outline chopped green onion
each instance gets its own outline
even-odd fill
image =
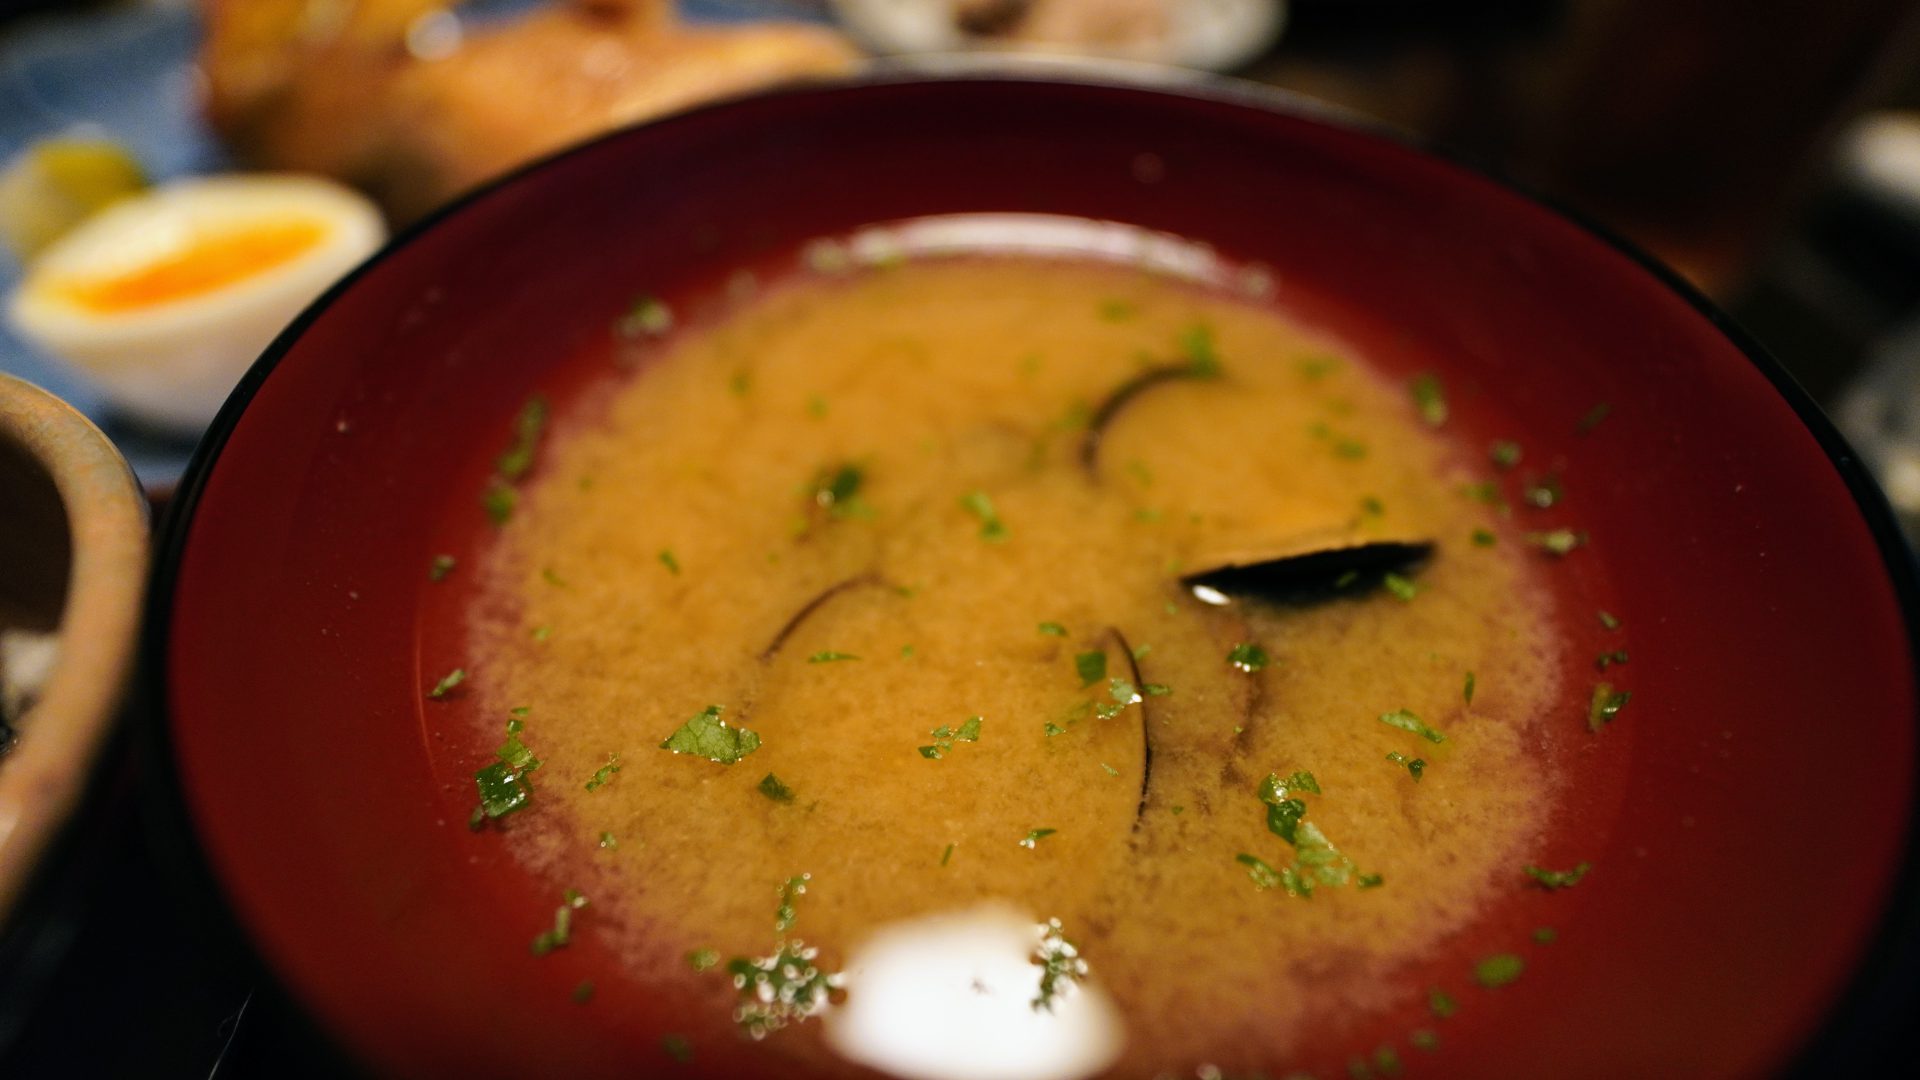
[[[1525,967],[1524,960],[1516,954],[1502,953],[1483,958],[1474,968],[1474,980],[1483,987],[1491,989],[1509,985],[1518,979]]]
[[[1386,760],[1405,767],[1415,782],[1420,781],[1427,764],[1423,759],[1415,758],[1410,759],[1398,751],[1391,751],[1386,754]]]
[[[1382,582],[1385,588],[1393,595],[1403,603],[1412,601],[1419,592],[1419,586],[1411,580],[1396,573],[1390,572],[1384,575]]]
[[[1471,705],[1475,694],[1476,686],[1475,674],[1470,671],[1465,674],[1463,690],[1463,697],[1465,704]]]
[[[445,698],[450,692],[463,683],[467,676],[466,671],[462,668],[455,668],[440,679],[426,694],[429,699],[438,700]]]
[[[511,519],[517,504],[517,491],[497,478],[490,482],[483,494],[482,505],[490,522],[496,526],[503,526]]]
[[[1238,671],[1249,674],[1263,669],[1269,665],[1270,659],[1264,648],[1255,643],[1239,643],[1232,647],[1227,656],[1227,663]]]
[[[590,792],[595,791],[609,782],[612,776],[620,771],[621,767],[618,754],[610,755],[608,762],[597,770],[585,784],[585,790]]]
[[[687,721],[659,745],[676,754],[691,754],[722,765],[732,765],[757,749],[761,741],[758,734],[749,729],[730,727],[721,718],[722,706],[711,705]]]
[[[1379,721],[1390,726],[1416,734],[1434,744],[1445,743],[1445,735],[1427,724],[1409,710],[1402,709],[1379,715]]]
[[[1478,547],[1490,547],[1496,545],[1497,537],[1493,532],[1484,528],[1475,528],[1471,535],[1472,542]]]
[[[1038,841],[1056,833],[1056,828],[1037,828],[1029,831],[1025,838],[1019,842],[1019,846],[1031,850],[1036,849]]]
[[[1621,625],[1621,621],[1610,613],[1604,610],[1597,611],[1598,620],[1603,627],[1608,630],[1617,630]]]
[[[1051,636],[1063,637],[1067,636],[1068,630],[1060,623],[1048,621],[1040,623],[1038,627],[1040,633]]]
[[[671,310],[660,300],[651,296],[642,296],[635,299],[627,311],[615,323],[615,333],[620,337],[631,340],[646,336],[661,336],[672,328],[674,320]]]
[[[1602,726],[1611,722],[1628,703],[1632,696],[1631,691],[1615,691],[1610,683],[1602,682],[1595,686],[1590,703],[1588,718],[1589,731],[1598,732]]]
[[[830,650],[825,650],[811,654],[808,658],[808,662],[814,664],[859,660],[859,656],[854,654]]]
[[[1556,557],[1564,557],[1587,542],[1587,534],[1569,529],[1562,528],[1544,532],[1530,532],[1524,535],[1526,542]]]
[[[1428,426],[1439,427],[1448,420],[1449,410],[1442,385],[1437,376],[1431,373],[1424,373],[1411,380],[1410,391],[1419,415]]]
[[[433,582],[442,581],[452,573],[456,566],[456,561],[453,556],[444,554],[436,556],[431,560],[428,573],[429,580]]]
[[[681,572],[681,566],[671,549],[662,549],[658,554],[659,561],[668,569],[671,574],[678,576]]]
[[[1579,882],[1591,870],[1591,864],[1583,861],[1570,870],[1562,871],[1547,870],[1537,866],[1529,865],[1524,868],[1524,872],[1531,878],[1547,890],[1552,891],[1571,887]]]
[[[961,506],[981,522],[980,538],[990,542],[1001,542],[1008,538],[1008,529],[999,517],[989,496],[982,491],[976,490],[965,494],[961,499]]]
[[[511,482],[520,480],[532,467],[540,438],[546,424],[549,410],[545,399],[537,395],[528,400],[516,417],[513,427],[515,440],[496,460],[496,471],[501,479]]]

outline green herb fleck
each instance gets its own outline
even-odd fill
[[[1493,443],[1490,448],[1489,455],[1494,465],[1501,470],[1508,470],[1517,465],[1522,459],[1522,449],[1517,442],[1502,440]]]
[[[812,664],[860,660],[859,656],[854,654],[830,650],[825,650],[811,654],[808,658],[808,662]]]
[[[1477,528],[1472,531],[1471,538],[1472,542],[1478,547],[1490,547],[1495,545],[1497,541],[1496,535],[1490,530],[1483,528]]]
[[[1438,427],[1445,423],[1450,413],[1442,385],[1437,376],[1431,373],[1423,373],[1413,379],[1410,385],[1411,394],[1417,410],[1423,421],[1429,426]]]
[[[542,625],[533,628],[530,632],[530,636],[536,643],[543,643],[549,639],[552,633],[552,627],[549,625]]]
[[[1084,978],[1088,971],[1088,965],[1080,955],[1076,945],[1064,935],[1061,920],[1052,918],[1040,927],[1042,937],[1029,961],[1042,968],[1042,974],[1037,995],[1030,1003],[1032,1010],[1052,1012],[1054,1002],[1065,990],[1067,986]]]
[[[983,722],[983,716],[973,716],[956,728],[944,725],[936,728],[930,733],[935,743],[927,746],[917,748],[922,757],[932,760],[939,760],[952,750],[955,744],[961,742],[978,742]]]
[[[1166,696],[1172,694],[1172,689],[1165,684],[1147,683],[1139,688],[1145,696],[1150,697]]]
[[[1019,846],[1031,850],[1037,849],[1038,841],[1058,832],[1053,828],[1037,828],[1029,831],[1025,838],[1019,842]]]
[[[466,670],[460,668],[455,668],[440,679],[426,694],[429,699],[438,700],[444,699],[450,692],[463,683],[467,676]]]
[[[1458,1008],[1456,1000],[1441,989],[1434,988],[1429,991],[1428,1004],[1431,1014],[1438,1019],[1447,1019],[1456,1014]]]
[[[431,560],[428,573],[429,580],[433,582],[442,581],[452,573],[456,566],[456,561],[453,556],[444,554],[436,556]]]
[[[1236,856],[1236,861],[1248,867],[1248,875],[1255,885],[1256,889],[1263,891],[1282,885],[1282,875],[1266,862],[1251,854],[1242,853]]]
[[[522,779],[522,774],[512,769],[504,762],[494,762],[475,772],[475,779],[481,804],[480,809],[486,818],[497,818],[523,808],[531,796],[531,791]]]
[[[1396,573],[1389,572],[1383,576],[1382,583],[1389,592],[1402,602],[1411,602],[1419,592],[1420,587],[1413,581]]]
[[[943,868],[948,865],[956,846],[954,843],[949,843],[944,850],[940,860],[940,864]]]
[[[1004,523],[998,516],[989,496],[983,491],[975,490],[963,496],[961,500],[961,506],[981,522],[980,538],[990,542],[1001,542],[1008,538],[1008,530]]]
[[[1576,424],[1576,433],[1583,434],[1591,431],[1607,418],[1611,410],[1610,404],[1601,401],[1589,409]]]
[[[1439,1042],[1437,1034],[1429,1029],[1418,1029],[1409,1034],[1408,1039],[1409,1044],[1416,1048],[1425,1052],[1433,1052],[1438,1048]]]
[[[511,519],[517,504],[517,492],[510,486],[497,478],[489,483],[482,496],[482,505],[490,522],[496,526],[503,526]]]
[[[1107,668],[1107,656],[1103,650],[1077,653],[1074,661],[1076,671],[1081,681],[1082,688],[1093,685],[1105,677]]]
[[[1413,733],[1436,745],[1446,742],[1444,734],[1421,721],[1417,715],[1406,709],[1401,709],[1393,712],[1380,714],[1379,721],[1389,726]]]
[[[594,983],[588,979],[576,985],[570,995],[571,1002],[583,1005],[592,1000],[595,990]]]
[[[661,336],[672,328],[674,320],[671,310],[660,300],[651,296],[642,296],[635,299],[627,310],[615,323],[615,333],[620,337],[631,340],[646,336]]]
[[[589,792],[595,791],[609,782],[613,775],[619,772],[621,768],[618,754],[612,754],[606,764],[596,770],[590,779],[585,782],[585,789]]]
[[[1396,1050],[1392,1046],[1382,1045],[1376,1049],[1374,1056],[1374,1062],[1381,1075],[1388,1077],[1394,1077],[1400,1075],[1402,1068],[1402,1062]]]
[[[662,1037],[661,1044],[664,1053],[675,1062],[683,1064],[691,1062],[693,1057],[693,1051],[690,1043],[685,1037],[674,1034],[669,1034]]]
[[[1364,890],[1379,887],[1385,883],[1383,875],[1375,873],[1373,874],[1358,874],[1355,879],[1356,888]]]
[[[744,727],[737,728],[729,726],[721,718],[722,706],[711,705],[687,721],[660,744],[661,748],[677,754],[694,755],[722,765],[732,765],[757,749],[761,741],[757,733]]]
[[[681,572],[681,566],[671,549],[662,549],[658,554],[658,559],[668,570],[673,575],[678,576]]]
[[[1302,377],[1310,381],[1317,381],[1334,372],[1340,367],[1340,362],[1336,357],[1322,355],[1302,358],[1298,363],[1298,369]]]
[[[1563,500],[1564,496],[1560,480],[1557,474],[1550,473],[1540,477],[1529,479],[1523,489],[1522,499],[1530,506],[1540,509],[1552,508]]]
[[[692,970],[697,973],[710,970],[720,963],[720,955],[716,950],[709,948],[702,948],[689,952],[686,956],[687,963]]]
[[[1222,370],[1211,329],[1203,324],[1196,324],[1180,332],[1178,339],[1178,347],[1182,358],[1186,361],[1188,373],[1195,377],[1209,378],[1218,376]]]
[[[1120,772],[1111,766],[1103,762],[1101,766],[1108,776],[1116,778],[1120,776]]]
[[[1051,636],[1064,637],[1068,634],[1066,629],[1061,623],[1048,621],[1040,623],[1038,627],[1040,633]]]
[[[1598,620],[1603,627],[1608,630],[1617,630],[1621,625],[1620,620],[1605,610],[1601,610],[1597,612]]]
[[[899,656],[903,659],[911,659],[915,654],[915,647],[911,643],[902,645]]]
[[[805,404],[807,414],[813,419],[822,419],[828,414],[829,408],[827,401],[821,395],[813,394],[807,397]]]
[[[729,392],[735,397],[745,397],[749,394],[751,387],[751,375],[743,369],[735,372],[729,377],[728,386]]]
[[[1557,931],[1551,927],[1540,927],[1533,932],[1532,939],[1536,944],[1545,945],[1554,943],[1558,939]]]
[[[1610,683],[1602,682],[1595,686],[1590,702],[1588,717],[1588,725],[1591,732],[1598,732],[1602,726],[1613,721],[1631,699],[1631,691],[1615,691]]]
[[[1423,759],[1415,758],[1411,759],[1397,751],[1391,751],[1386,754],[1386,760],[1405,767],[1415,782],[1420,781],[1427,764]]]
[[[1043,735],[1049,738],[1066,733],[1066,729],[1053,722],[1049,721],[1044,723],[1043,728]]]
[[[797,917],[796,904],[798,898],[806,894],[811,878],[810,873],[803,873],[788,878],[782,885],[779,904],[776,910],[775,927],[777,932],[783,933],[790,929]]]
[[[780,803],[792,803],[795,797],[793,790],[770,771],[757,785],[758,791],[772,801]]]
[[[537,934],[530,945],[533,955],[542,956],[570,944],[573,911],[586,906],[586,898],[576,891],[568,889],[562,904],[556,908],[552,927]]]
[[[1598,655],[1595,662],[1596,669],[1603,672],[1611,665],[1628,663],[1628,654],[1626,650],[1614,650],[1609,652],[1604,652]]]
[[[1463,699],[1465,704],[1472,705],[1476,688],[1476,678],[1474,673],[1470,671],[1465,674],[1463,689]]]
[[[1255,643],[1239,643],[1232,647],[1227,656],[1227,663],[1238,671],[1250,674],[1263,669],[1269,665],[1270,659],[1264,648]]]
[[[1524,868],[1526,874],[1541,886],[1550,891],[1571,887],[1579,882],[1591,869],[1591,864],[1583,861],[1570,870],[1562,871],[1547,870],[1537,866],[1529,865]]]
[[[545,399],[537,395],[528,400],[516,417],[513,426],[513,442],[496,460],[496,471],[499,477],[509,482],[518,481],[529,472],[534,462],[540,438],[547,421],[549,409]]]
[[[1137,305],[1122,299],[1113,298],[1103,300],[1098,307],[1099,316],[1103,321],[1112,322],[1124,321],[1133,317],[1138,311]]]
[[[1334,442],[1333,449],[1336,456],[1345,460],[1358,460],[1364,458],[1367,453],[1367,447],[1363,442],[1350,438],[1340,438]]]
[[[1524,535],[1526,542],[1556,557],[1564,557],[1587,542],[1587,534],[1569,529],[1562,528],[1543,532],[1530,532]]]
[[[1517,980],[1523,971],[1525,965],[1523,959],[1515,954],[1503,953],[1486,957],[1475,966],[1474,973],[1475,981],[1483,987],[1491,989],[1506,986]]]
[[[1184,813],[1185,807],[1182,805],[1176,805],[1170,808],[1170,813],[1175,816],[1178,816]]]
[[[813,503],[834,518],[841,519],[868,515],[870,511],[858,494],[864,482],[864,470],[856,464],[846,463],[834,468],[824,469],[814,479],[811,496]]]
[[[618,847],[618,842],[614,834],[609,831],[603,831],[599,834],[598,843],[598,847],[602,849],[611,850],[616,850]]]
[[[1459,491],[1468,499],[1506,512],[1506,504],[1499,485],[1491,480],[1463,484]]]

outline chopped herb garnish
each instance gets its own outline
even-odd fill
[[[1491,955],[1475,965],[1474,974],[1475,981],[1483,987],[1491,989],[1506,986],[1516,981],[1524,970],[1524,960],[1517,955],[1509,953]]]
[[[1536,944],[1545,945],[1554,943],[1557,939],[1557,931],[1551,927],[1540,927],[1533,932],[1532,939]]]
[[[1587,542],[1586,533],[1562,528],[1544,532],[1528,532],[1525,536],[1526,542],[1556,557],[1564,557]]]
[[[864,481],[864,470],[857,465],[848,463],[832,469],[822,470],[813,483],[812,499],[815,505],[825,510],[834,518],[845,518],[865,515],[869,511],[858,495]]]
[[[466,671],[461,668],[455,668],[440,679],[426,694],[429,699],[438,700],[445,698],[450,692],[463,683],[467,675]]]
[[[1358,874],[1355,878],[1356,888],[1364,890],[1379,887],[1384,884],[1384,876],[1374,872],[1373,874]]]
[[[431,560],[428,573],[429,581],[438,582],[443,580],[452,573],[456,566],[456,561],[453,556],[444,554],[436,556]]]
[[[1105,652],[1096,650],[1076,654],[1074,662],[1076,671],[1081,681],[1082,688],[1091,686],[1105,677],[1107,666],[1107,657]]]
[[[741,370],[733,373],[729,379],[728,384],[729,393],[737,397],[744,397],[749,394],[751,387],[751,377],[748,372]]]
[[[698,756],[719,764],[732,765],[758,748],[761,742],[758,734],[749,729],[728,726],[721,718],[722,706],[711,705],[691,718],[661,743],[660,747],[674,753]]]
[[[1037,848],[1038,841],[1056,833],[1057,829],[1049,828],[1037,828],[1029,831],[1025,838],[1019,842],[1019,846],[1032,850]]]
[[[1361,509],[1363,514],[1376,517],[1384,515],[1384,505],[1381,500],[1373,496],[1365,496],[1361,501]]]
[[[488,484],[483,494],[482,505],[490,522],[496,526],[503,526],[511,519],[517,504],[517,492],[510,486],[497,478]]]
[[[1554,871],[1531,865],[1524,867],[1525,873],[1537,883],[1549,891],[1571,887],[1579,882],[1591,870],[1591,864],[1583,861],[1569,871]]]
[[[1498,483],[1491,481],[1482,481],[1464,484],[1460,489],[1462,495],[1474,501],[1505,511],[1506,504]]]
[[[1248,867],[1248,875],[1258,889],[1262,891],[1278,887],[1282,884],[1281,874],[1264,861],[1253,855],[1243,853],[1236,856],[1236,861]]]
[[[618,842],[614,834],[609,831],[603,831],[599,834],[598,843],[598,847],[602,849],[611,850],[616,850],[618,847]]]
[[[1061,623],[1048,621],[1040,623],[1038,627],[1039,632],[1045,635],[1060,637],[1066,637],[1068,632]]]
[[[1178,816],[1184,813],[1185,807],[1182,805],[1176,805],[1170,808],[1170,813],[1175,816]]]
[[[901,647],[900,654],[901,659],[911,659],[915,654],[915,647],[911,644],[905,644]]]
[[[576,985],[571,993],[570,998],[574,1004],[586,1004],[593,998],[595,990],[594,983],[587,979]]]
[[[531,791],[522,779],[522,774],[512,769],[504,762],[494,762],[476,772],[475,779],[481,803],[480,809],[486,818],[496,818],[523,808],[531,796]]]
[[[1603,627],[1608,630],[1615,630],[1619,628],[1621,624],[1620,620],[1605,610],[1601,610],[1597,612],[1598,620]]]
[[[1418,413],[1427,425],[1437,427],[1445,423],[1450,413],[1442,385],[1436,374],[1424,373],[1412,379],[1410,391]]]
[[[554,570],[550,567],[543,567],[541,571],[541,578],[550,585],[559,588],[569,588],[568,583]]]
[[[1120,772],[1111,766],[1103,762],[1101,766],[1108,776],[1116,778],[1120,776]]]
[[[1631,691],[1615,691],[1610,683],[1602,682],[1595,686],[1590,703],[1588,718],[1589,731],[1598,732],[1602,726],[1613,721],[1631,699]]]
[[[733,1016],[747,1035],[756,1040],[821,1012],[828,1005],[831,993],[843,984],[842,975],[821,970],[815,962],[819,950],[795,940],[781,942],[773,954],[763,958],[736,957],[726,965],[738,995]]]
[[[769,799],[779,803],[791,803],[794,799],[794,793],[790,787],[783,782],[773,773],[769,773],[757,784],[757,790]]]
[[[1379,715],[1379,721],[1390,726],[1416,734],[1430,742],[1436,744],[1445,743],[1445,735],[1427,724],[1409,710],[1402,709]]]
[[[1138,309],[1136,305],[1128,301],[1116,298],[1104,300],[1099,304],[1098,310],[1099,316],[1103,321],[1112,322],[1123,321],[1132,317],[1137,313]]]
[[[662,549],[658,554],[658,559],[668,570],[671,574],[678,576],[681,572],[681,566],[671,549]]]
[[[1043,728],[1043,735],[1049,738],[1066,733],[1066,729],[1053,722],[1049,721],[1044,723]]]
[[[1148,697],[1153,697],[1170,695],[1172,691],[1168,685],[1154,683],[1147,683],[1140,687],[1141,693]]]
[[[1427,764],[1423,759],[1415,758],[1410,759],[1398,751],[1391,751],[1386,754],[1386,760],[1405,767],[1415,782],[1420,781]]]
[[[1338,590],[1344,590],[1358,581],[1360,575],[1357,570],[1346,570],[1333,581],[1333,589]]]
[[[1454,998],[1438,988],[1430,989],[1428,1000],[1429,1009],[1433,1016],[1439,1019],[1446,1019],[1452,1017],[1457,1011],[1458,1006]]]
[[[1367,453],[1367,447],[1363,442],[1350,438],[1341,438],[1334,442],[1333,449],[1336,456],[1345,460],[1358,460],[1365,457]]]
[[[615,323],[615,333],[620,337],[631,340],[646,336],[658,336],[666,333],[672,328],[674,321],[673,314],[666,304],[653,296],[643,296],[635,299],[628,309]]]
[[[807,397],[805,405],[807,414],[814,419],[822,419],[828,414],[829,408],[827,401],[821,396],[814,394]]]
[[[935,729],[930,733],[935,742],[931,745],[918,747],[921,757],[933,760],[939,760],[952,750],[955,744],[961,742],[978,742],[983,722],[983,716],[973,716],[956,728],[944,725]]]
[[[1418,595],[1419,587],[1416,583],[1400,574],[1389,572],[1382,577],[1382,585],[1393,595],[1402,602],[1410,602]]]
[[[1376,1049],[1374,1056],[1374,1062],[1381,1075],[1388,1077],[1395,1077],[1401,1074],[1402,1066],[1401,1059],[1394,1048],[1385,1044]]]
[[[1227,663],[1237,670],[1249,674],[1260,670],[1269,665],[1270,659],[1264,648],[1255,643],[1239,643],[1232,647],[1227,656]]]
[[[803,873],[788,878],[783,884],[780,895],[780,901],[776,911],[775,930],[782,933],[791,928],[797,917],[795,904],[798,898],[806,893],[811,877],[810,873]]]
[[[858,655],[830,650],[826,650],[811,654],[808,658],[808,663],[817,664],[844,661],[852,661],[861,659]]]
[[[528,400],[516,417],[513,426],[514,440],[496,460],[496,471],[499,477],[510,482],[521,480],[532,467],[540,438],[546,424],[549,410],[545,399],[537,395]]]
[[[1188,372],[1195,377],[1206,378],[1214,377],[1220,374],[1221,368],[1211,329],[1203,324],[1196,324],[1180,332],[1177,343],[1182,357],[1186,361]]]
[[[1316,381],[1336,371],[1340,366],[1340,360],[1334,357],[1325,355],[1302,358],[1298,363],[1298,368],[1301,375],[1310,381]]]
[[[701,948],[688,953],[686,959],[690,968],[696,973],[710,970],[720,963],[720,955],[716,950],[709,948]]]
[[[1476,688],[1476,678],[1474,673],[1470,671],[1465,674],[1463,689],[1463,699],[1466,705],[1472,705]]]
[[[955,849],[955,844],[949,843],[944,850],[939,864],[943,867],[948,865],[951,857]]]
[[[568,889],[565,894],[562,905],[556,908],[552,927],[536,935],[531,944],[531,950],[535,956],[545,955],[558,948],[567,946],[571,940],[572,912],[587,905],[587,899],[575,890]]]
[[[990,542],[1002,542],[1008,537],[1008,529],[998,516],[989,496],[982,491],[976,490],[962,496],[961,506],[981,522],[980,538]]]
[[[1560,480],[1557,474],[1550,473],[1540,477],[1529,479],[1523,489],[1522,499],[1529,505],[1539,509],[1551,508],[1563,500],[1564,496]]]
[[[1626,650],[1615,650],[1608,652],[1603,652],[1597,656],[1595,664],[1597,670],[1604,672],[1610,666],[1618,664],[1624,664],[1628,662],[1628,654]]]
[[[1611,408],[1609,403],[1601,402],[1589,409],[1578,422],[1575,429],[1577,434],[1584,434],[1591,431],[1607,418]]]
[[[619,772],[621,768],[618,754],[612,754],[606,764],[599,768],[594,773],[585,783],[585,790],[590,792],[595,791],[609,782],[613,775]]]
[[[1030,962],[1043,968],[1037,995],[1030,1003],[1033,1010],[1052,1012],[1055,1001],[1064,994],[1070,985],[1076,983],[1088,973],[1088,965],[1080,955],[1076,945],[1064,935],[1062,925],[1057,917],[1040,926],[1041,936]]]
[[[1502,440],[1492,443],[1489,452],[1490,459],[1497,468],[1504,470],[1511,469],[1522,460],[1522,449],[1517,442]]]
[[[1471,534],[1471,540],[1476,546],[1485,547],[1490,547],[1495,545],[1497,541],[1496,535],[1490,530],[1483,528],[1475,528]]]
[[[553,628],[549,625],[542,625],[534,628],[530,631],[530,637],[536,642],[543,643],[550,638]]]
[[[1439,1042],[1437,1034],[1429,1029],[1418,1029],[1409,1034],[1408,1041],[1410,1045],[1425,1052],[1432,1052],[1438,1048]]]

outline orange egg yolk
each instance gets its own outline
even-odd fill
[[[309,220],[265,222],[195,238],[187,247],[129,272],[105,278],[71,281],[60,288],[71,301],[99,313],[120,313],[209,293],[293,260],[314,247],[326,233],[322,224]]]

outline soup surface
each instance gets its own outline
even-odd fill
[[[776,1058],[868,1061],[914,1076],[946,1073],[864,1045],[838,1016],[898,992],[874,944],[954,920],[1012,920],[1032,930],[1016,957],[1026,983],[956,991],[1010,999],[1011,1015],[1058,1019],[1093,1049],[1056,1072],[1283,1068],[1314,1025],[1390,1007],[1426,990],[1394,975],[1515,884],[1549,813],[1556,778],[1540,764],[1541,717],[1558,692],[1539,558],[1490,506],[1460,494],[1470,468],[1405,388],[1266,306],[1122,266],[984,255],[805,278],[766,291],[711,327],[687,331],[613,394],[571,410],[546,434],[489,558],[470,634],[471,669],[490,741],[513,716],[517,750],[494,778],[525,805],[497,818],[507,843],[538,872],[590,898],[564,929],[615,940],[633,979],[682,986],[688,1015],[740,1019]],[[1181,581],[1213,564],[1374,539],[1432,541],[1432,557],[1387,574],[1330,572],[1309,595],[1208,604]],[[991,1040],[956,1020],[961,1042]]]

